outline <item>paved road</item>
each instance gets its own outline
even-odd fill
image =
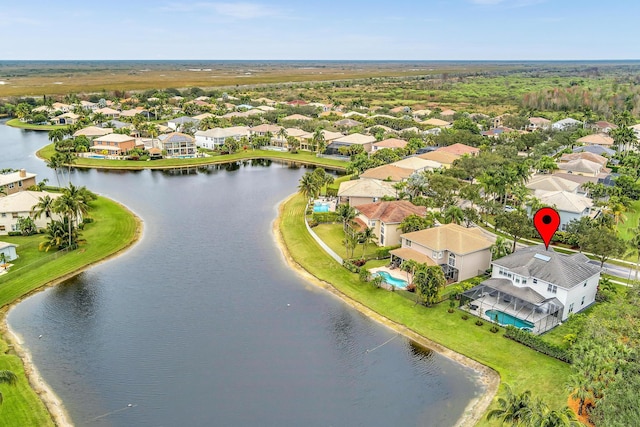
[[[632,280],[635,276],[635,269],[617,265],[605,262],[603,268],[603,272],[619,278],[628,279],[630,276]],[[590,260],[589,263],[599,267],[600,266],[600,262],[596,260]],[[639,275],[640,278],[640,272]]]

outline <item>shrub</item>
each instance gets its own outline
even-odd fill
[[[396,246],[391,246],[379,248],[376,251],[376,259],[385,259],[390,257],[390,251],[395,249],[400,248],[400,245],[394,245]]]
[[[481,326],[485,323],[483,321],[478,319],[478,321],[477,319],[475,323],[477,326]]]
[[[308,219],[308,224],[310,228],[316,227],[318,224],[318,222],[313,219],[309,220]]]
[[[467,314],[463,314],[461,317],[462,320],[467,320],[469,317],[469,315]]]
[[[358,260],[353,260],[352,263],[358,267],[360,267],[366,264],[366,259],[356,259]]]
[[[82,221],[84,224],[93,223],[94,221],[94,219],[89,217],[85,217],[85,219],[84,217]]]
[[[371,275],[369,271],[366,269],[360,269],[359,276],[359,280],[362,282],[367,282],[371,279]]]
[[[556,345],[547,342],[530,332],[517,328],[511,325],[506,327],[506,331],[504,337],[518,342],[539,352],[555,358],[564,362],[571,363],[572,359],[568,351]]]
[[[494,325],[494,327],[493,325],[490,329],[490,330],[492,333],[496,333],[500,330],[499,329],[498,327]]]
[[[360,269],[359,267],[353,264],[354,263],[348,260],[344,260],[343,262],[343,266],[347,269],[353,273],[359,273]]]
[[[8,236],[21,236],[22,234],[22,232],[20,231],[10,231],[9,233],[8,231]]]
[[[334,212],[315,212],[312,216],[314,220],[318,222],[319,223],[329,223],[338,221],[338,214]]]
[[[448,311],[448,313],[453,313],[456,311],[452,308],[450,308],[446,311]]]

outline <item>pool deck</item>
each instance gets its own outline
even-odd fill
[[[475,310],[466,310],[477,317],[481,309],[482,311],[482,318],[491,322],[495,321],[485,314],[488,310],[497,310],[535,325],[532,333],[537,334],[545,332],[556,326],[559,322],[558,318],[548,319],[552,322],[543,324],[542,320],[546,318],[549,314],[533,311],[525,308],[520,310],[514,309],[513,304],[505,302],[494,297],[487,296],[471,301],[469,305],[474,305],[479,308]]]
[[[407,283],[411,283],[411,274],[409,274],[409,279],[408,281],[407,272],[402,271],[398,268],[392,269],[386,266],[376,267],[368,270],[371,274],[376,273],[383,271],[387,273],[392,277],[396,279],[406,281]],[[385,281],[383,285],[388,285]],[[390,290],[390,284],[388,288]],[[387,286],[384,287],[387,288]]]
[[[314,206],[317,203],[328,204],[329,208],[328,209],[329,212],[335,212],[336,210],[336,206],[337,204],[335,199],[334,198],[326,197],[320,197],[319,199],[315,199],[313,202]]]

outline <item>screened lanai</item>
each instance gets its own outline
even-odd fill
[[[557,298],[551,298],[547,299],[529,287],[519,287],[512,284],[511,280],[504,278],[491,278],[464,292],[461,297],[461,307],[469,312],[485,319],[505,325],[512,325],[529,330],[536,334],[542,333],[556,326],[560,322],[563,306]]]

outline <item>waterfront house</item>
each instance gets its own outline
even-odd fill
[[[399,265],[406,260],[413,260],[419,263],[425,263],[432,266],[437,265],[441,266],[446,278],[451,281],[462,281],[484,273],[491,265],[491,247],[493,243],[483,230],[477,227],[468,228],[451,223],[444,225],[401,235],[401,248],[391,251],[392,259],[392,264]]]
[[[36,174],[32,173],[28,173],[25,169],[20,169],[19,171],[2,174],[0,174],[0,186],[4,191],[4,195],[10,195],[25,190],[30,187],[36,185]],[[0,197],[4,196],[1,193]]]
[[[582,311],[594,302],[600,277],[600,268],[589,263],[589,259],[582,253],[567,255],[555,252],[553,248],[545,249],[544,244],[522,248],[509,255],[493,261],[491,278],[464,293],[462,300],[475,313],[491,320],[498,319],[499,323],[526,327],[535,333],[545,332],[568,318],[570,314]]]
[[[360,179],[373,179],[390,182],[399,182],[408,179],[414,172],[414,170],[397,166],[398,165],[389,164],[371,168],[360,174]]]
[[[106,128],[94,126],[89,126],[78,130],[74,132],[73,137],[84,136],[91,139],[113,133],[113,128]]]
[[[400,235],[403,233],[399,227],[401,222],[407,217],[411,215],[417,215],[423,217],[426,215],[426,207],[422,206],[417,206],[410,202],[405,200],[397,201],[384,201],[359,205],[355,208],[357,213],[355,222],[361,230],[367,227],[371,227],[377,239],[376,242],[378,246],[391,246],[400,244]]]
[[[4,261],[8,262],[12,261],[18,258],[17,251],[16,252],[17,245],[10,243],[0,241],[0,254],[4,254]],[[4,269],[7,268],[4,266],[0,266]],[[0,273],[2,273],[2,270],[0,270]]]
[[[20,217],[33,217],[32,214],[33,207],[38,203],[40,198],[47,195],[54,199],[60,197],[61,193],[53,193],[33,191],[24,191],[16,193],[0,198],[0,234],[7,234],[13,231],[19,231],[18,222]],[[37,228],[45,228],[52,219],[61,221],[62,217],[58,214],[52,212],[48,218],[44,213],[40,218],[34,218],[34,222]]]
[[[327,147],[327,154],[338,154],[339,147],[349,147],[355,145],[362,145],[364,152],[370,153],[372,149],[372,144],[377,141],[374,136],[359,134],[361,133],[356,133],[340,137],[332,141]]]
[[[204,131],[197,131],[195,134],[195,140],[196,146],[211,149],[217,148],[224,144],[227,138],[232,138],[238,141],[243,137],[248,137],[250,133],[249,128],[245,126],[234,126],[236,127],[220,128],[215,128]]]
[[[167,126],[175,132],[179,132],[183,129],[185,125],[193,125],[197,127],[199,123],[199,120],[193,118],[188,116],[183,116],[167,121]]]
[[[92,152],[104,155],[120,156],[124,155],[129,151],[136,147],[136,139],[132,136],[121,134],[110,133],[93,139],[92,144],[88,149]]]
[[[305,136],[301,136],[301,150],[312,150],[315,144],[313,140],[314,133],[309,133]],[[329,144],[333,141],[344,136],[341,132],[335,132],[323,130],[321,132],[324,138],[324,142],[325,146]]]
[[[158,146],[167,157],[190,158],[196,157],[197,149],[195,139],[189,135],[177,132],[174,132],[158,136]]]
[[[53,125],[71,125],[75,124],[79,121],[80,117],[80,116],[72,112],[68,112],[52,118],[50,120]]]
[[[337,194],[341,203],[348,203],[352,206],[358,206],[362,204],[378,202],[385,197],[397,198],[397,190],[393,187],[393,183],[374,179],[358,179],[340,183],[339,189]]]

